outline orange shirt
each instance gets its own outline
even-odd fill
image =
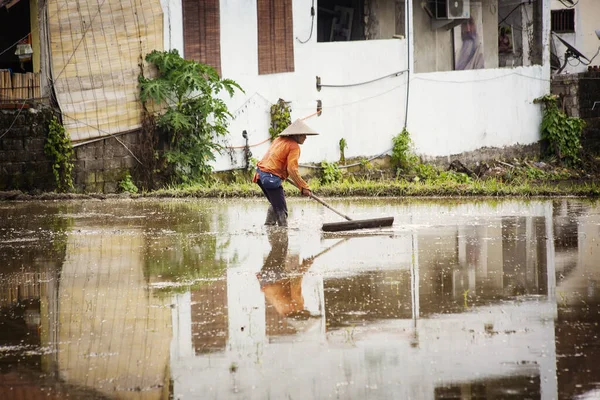
[[[309,189],[307,183],[303,180],[298,171],[298,162],[300,155],[300,146],[292,137],[279,137],[275,139],[262,159],[257,165],[261,171],[271,173],[278,176],[284,180],[289,176],[296,185],[301,189]]]

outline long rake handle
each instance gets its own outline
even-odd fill
[[[335,209],[330,205],[320,198],[313,194],[312,195],[312,190],[311,193],[310,197],[324,206],[342,217],[349,221],[353,221],[353,219],[352,219],[346,215]],[[299,189],[295,183],[288,178],[287,181]]]

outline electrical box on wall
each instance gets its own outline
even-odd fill
[[[434,0],[433,3],[434,12],[437,19],[463,19],[470,18],[470,0]]]

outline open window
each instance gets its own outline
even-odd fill
[[[542,2],[526,2],[524,1],[516,2],[512,0],[498,0],[498,59],[499,67],[511,67],[526,66],[542,63]]]
[[[318,0],[317,21],[317,42],[324,42],[387,39],[405,37],[405,0]]]
[[[542,63],[542,33],[543,9],[541,1],[530,2],[525,0],[413,0],[415,69],[417,73],[459,70],[486,69],[502,67],[515,67]]]
[[[2,31],[0,38],[0,104],[10,104],[40,97],[40,47],[37,20],[38,0],[0,0],[0,24]]]

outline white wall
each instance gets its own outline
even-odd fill
[[[221,0],[221,47],[222,75],[238,82],[246,92],[226,101],[234,116],[226,142],[227,146],[243,146],[242,130],[248,130],[250,145],[267,140],[270,122],[269,107],[280,98],[291,102],[293,120],[316,112],[316,100],[323,100],[323,114],[305,121],[322,135],[309,138],[302,148],[301,163],[339,160],[339,140],[344,137],[348,144],[346,158],[375,156],[391,150],[393,137],[403,129],[405,116],[406,74],[360,86],[341,88],[324,88],[319,92],[316,88],[316,76],[321,76],[321,84],[349,84],[366,81],[407,69],[407,40],[399,39],[327,43],[316,43],[316,20],[311,40],[304,45],[295,39],[295,72],[258,76],[256,3]],[[428,156],[448,155],[476,149],[483,146],[501,146],[532,143],[539,140],[540,108],[530,103],[534,98],[549,92],[549,70],[546,55],[544,67],[536,66],[511,70],[494,69],[411,75],[408,125],[418,153]],[[293,0],[294,37],[306,41],[311,31],[310,0]],[[242,149],[234,149],[232,162],[229,154],[220,155],[214,164],[216,171],[244,166]],[[260,159],[268,149],[268,142],[252,149],[253,157]],[[181,13],[174,13],[172,7],[170,26],[182,26]],[[182,41],[172,40],[173,45],[182,46]],[[163,0],[170,4],[181,0]]]
[[[180,55],[184,55],[183,38],[183,24],[182,5],[181,0],[161,0],[161,6],[163,10],[164,22],[164,50],[177,49]]]
[[[445,156],[473,150],[483,147],[500,147],[518,144],[529,144],[540,140],[541,108],[533,103],[533,99],[549,92],[548,68],[539,66],[513,68],[465,71],[441,72],[415,75],[411,83],[410,96],[410,107],[408,128],[412,135],[417,153],[428,156]]]
[[[589,59],[592,59],[600,47],[600,41],[596,35],[595,30],[600,29],[600,1],[596,0],[579,0],[575,7],[575,33],[563,33],[558,35],[581,52]],[[561,73],[577,73],[587,71],[587,65],[581,64],[576,65],[577,61],[571,61],[573,65],[567,64],[566,68]],[[557,40],[554,40],[559,58],[563,61],[566,47]],[[551,7],[552,10],[558,10],[567,8],[562,3],[557,0],[552,0]],[[600,65],[600,57],[592,61],[592,65]]]

